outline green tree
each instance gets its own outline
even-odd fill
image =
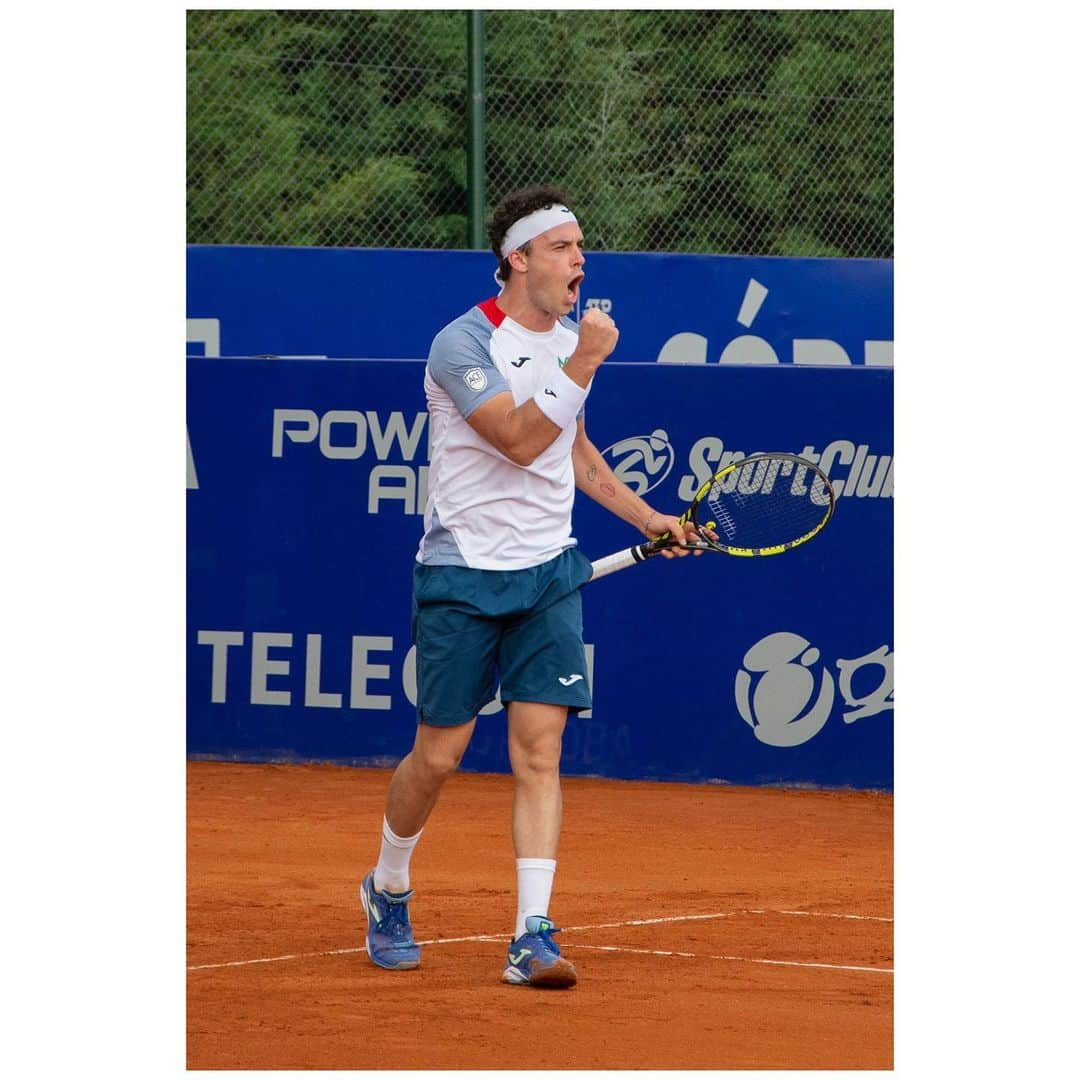
[[[573,193],[592,247],[611,250],[675,250],[797,255],[889,256],[892,252],[892,16],[890,11],[529,10],[487,13],[487,187],[491,197],[539,180],[561,183]],[[247,11],[189,11],[189,239],[194,242],[465,247],[465,13],[452,11]]]

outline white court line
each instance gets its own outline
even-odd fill
[[[757,915],[778,914],[792,916],[834,918],[851,920],[893,922],[892,917],[879,917],[862,915],[799,911],[756,909],[741,909],[733,911],[703,914],[699,915],[684,915],[623,921],[614,923],[564,927],[564,932],[605,928],[619,928],[630,926],[650,925],[671,922],[717,919],[749,914]]]
[[[563,932],[572,932],[676,922],[684,922],[724,918],[747,914],[759,915],[778,914],[793,916],[838,918],[852,920],[893,922],[892,918],[846,914],[758,909],[743,909],[734,911],[694,915],[684,915],[624,921],[611,923],[564,927]],[[210,964],[188,965],[187,971],[229,968],[296,960],[310,959],[367,952],[366,946],[301,954],[288,954],[279,956]],[[497,935],[486,934],[454,938],[429,939],[416,943],[421,946],[456,943],[498,941],[506,940],[507,934]],[[692,956],[696,954],[655,952],[654,955],[673,955]],[[752,960],[747,962],[783,964],[783,961]],[[742,959],[731,957],[708,957],[714,959]],[[852,970],[892,970],[888,969],[865,969],[856,968]],[[590,948],[601,948],[578,945],[573,947]],[[806,964],[800,966],[831,966]],[[622,951],[651,951],[626,949]]]
[[[279,956],[210,964],[188,965],[186,970],[191,971],[245,966],[285,961],[341,955],[359,952],[366,952],[366,948],[352,948],[314,953],[300,954],[288,954]]]
[[[775,913],[791,916],[806,916],[866,921],[875,921],[892,923],[895,920],[891,917],[868,916],[862,915],[815,912],[790,911],[781,909]]]
[[[307,959],[368,952],[366,946],[302,954],[291,954],[274,957],[210,964],[192,965],[187,966],[187,971],[233,967],[292,960]],[[506,940],[507,935],[475,935],[466,937],[430,939],[417,942],[419,946],[468,942],[489,941],[499,941]]]
[[[787,966],[850,971],[884,973],[893,974],[894,968],[877,968],[865,966],[830,964],[811,962],[801,962],[719,955],[709,955],[661,950],[653,950],[616,946],[607,946],[587,945],[574,942],[566,942],[562,947],[597,951],[629,953],[660,956],[673,956],[696,959],[715,960],[782,966]]]

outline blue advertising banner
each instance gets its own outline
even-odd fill
[[[621,330],[613,361],[642,362],[891,366],[893,351],[893,265],[892,260],[760,258],[735,256],[588,253],[579,312],[595,305],[611,314]],[[495,293],[493,256],[489,252],[459,251],[190,246],[188,250],[188,345],[191,356],[350,356],[426,359],[433,335],[465,310]]]
[[[587,411],[588,434],[624,480],[660,509],[679,512],[702,480],[735,455],[767,450],[793,451],[822,462],[839,495],[835,517],[818,539],[783,556],[753,560],[710,555],[674,561],[654,560],[585,586],[583,600],[594,707],[568,723],[562,767],[567,774],[714,782],[893,788],[892,371],[606,363],[597,376]],[[428,459],[428,419],[422,389],[422,361],[205,359],[188,360],[188,753],[241,760],[316,760],[376,764],[397,760],[412,745],[416,671],[409,637],[411,570],[422,527]],[[630,528],[582,495],[575,505],[575,536],[593,560],[640,540]],[[462,767],[481,771],[508,771],[504,713],[497,701],[485,708]]]

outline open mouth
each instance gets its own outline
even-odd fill
[[[567,294],[572,303],[576,303],[579,294],[580,286],[585,277],[584,273],[578,273],[569,280],[567,288]]]

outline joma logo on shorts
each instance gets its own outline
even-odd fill
[[[558,677],[558,681],[564,686],[572,686],[574,683],[583,679],[583,675],[575,673],[565,677]]]

